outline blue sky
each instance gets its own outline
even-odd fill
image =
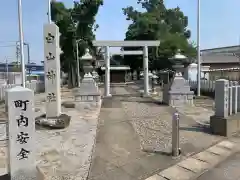
[[[240,5],[240,0],[201,0],[201,49],[225,46],[238,45],[240,41],[240,20],[239,22],[240,13],[239,9]],[[22,0],[23,12],[24,41],[30,43],[30,52],[31,60],[38,63],[43,59],[43,24],[47,22],[47,17],[46,13],[47,9],[47,0]],[[104,6],[102,6],[97,17],[97,22],[100,26],[96,33],[97,40],[120,40],[124,39],[129,22],[126,21],[122,11],[122,7],[130,6],[131,5],[140,9],[136,2],[138,0],[104,0]],[[14,42],[18,40],[18,31],[17,0],[5,0],[1,2],[0,11],[0,20],[1,24],[0,33],[0,62],[4,62],[6,58],[10,61],[15,60],[15,51]],[[197,0],[165,0],[166,6],[169,8],[179,6],[182,10],[189,18],[189,28],[192,32],[192,40],[196,41],[196,25]],[[72,4],[72,0],[61,0],[69,6]],[[25,50],[25,60],[27,60],[26,48]],[[5,47],[7,46],[13,46],[11,47]]]

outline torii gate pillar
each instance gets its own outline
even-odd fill
[[[111,97],[110,90],[110,57],[109,46],[106,46],[105,49],[105,87],[104,96],[107,97]]]
[[[144,46],[143,51],[143,58],[144,74],[144,96],[149,96],[149,80],[148,65],[148,47],[146,46]]]

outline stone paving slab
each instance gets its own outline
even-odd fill
[[[162,171],[144,180],[152,180],[150,179],[157,180],[192,180],[197,178],[203,173],[212,168],[221,162],[222,162],[235,153],[240,151],[240,143],[233,142],[230,137],[230,139],[229,140],[225,140],[209,148],[204,151],[190,157],[178,163],[173,166]],[[228,153],[226,153],[226,146],[228,149]]]
[[[196,180],[239,180],[240,178],[240,170],[239,172],[240,166],[240,152],[237,152],[229,157],[224,161],[218,164],[218,165],[211,169],[207,171],[197,178]]]

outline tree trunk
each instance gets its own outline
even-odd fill
[[[72,80],[71,69],[69,69],[68,72],[68,88],[71,89],[72,87],[72,82],[71,84]]]
[[[75,81],[76,77],[75,79],[74,72],[74,68],[70,63],[69,67],[68,76],[68,88],[72,88],[75,87],[76,82]]]
[[[72,79],[71,66],[68,67],[70,67],[68,71],[68,87],[70,90],[73,86],[72,85]]]
[[[76,87],[76,72],[74,66],[71,66],[72,80],[72,86],[73,88]]]

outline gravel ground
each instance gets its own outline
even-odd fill
[[[171,147],[172,129],[172,115],[175,110],[171,107],[157,104],[149,100],[136,102],[132,101],[131,103],[128,99],[124,99],[123,104],[124,110],[128,118],[131,122],[136,132],[139,136],[141,143],[142,149],[149,151],[157,151],[164,152],[169,151]],[[209,116],[212,112],[210,109],[210,111],[201,107],[184,107],[179,109],[180,113],[180,143],[182,146],[187,145],[193,147],[192,150],[196,147],[202,147],[210,145],[220,139],[219,137],[208,134],[208,129],[203,128],[198,126],[199,124],[195,122],[198,121],[205,122]],[[126,88],[131,96],[132,97],[136,96],[137,85]],[[118,91],[122,91],[122,93],[126,93],[126,90],[123,88],[119,88]],[[199,112],[205,112],[197,115],[195,111]],[[186,150],[190,153],[191,150]]]

